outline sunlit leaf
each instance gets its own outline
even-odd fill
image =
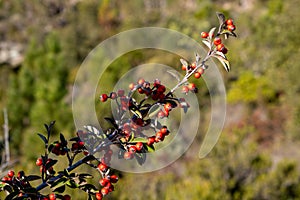
[[[202,40],[203,43],[210,49],[211,49],[211,43],[210,42],[206,40]]]
[[[207,37],[211,40],[213,38],[216,27],[213,27],[209,32],[209,36]]]
[[[227,72],[231,71],[230,70],[230,66],[229,61],[225,59],[221,56],[217,55],[212,55],[219,60],[222,64]]]
[[[135,139],[131,140],[132,143],[143,142],[141,143],[146,143],[148,141],[147,138],[137,137],[139,138],[133,138]]]
[[[188,64],[189,65],[187,61],[183,59],[180,59],[180,61],[182,64],[183,65],[187,68],[188,68]]]

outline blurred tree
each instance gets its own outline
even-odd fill
[[[11,77],[11,81],[8,98],[8,107],[11,127],[12,129],[12,142],[16,150],[18,150],[17,146],[21,143],[23,137],[27,137],[22,132],[29,126],[38,130],[41,124],[53,120],[58,120],[57,128],[63,131],[68,131],[72,130],[71,121],[72,123],[70,108],[64,98],[67,93],[67,78],[68,74],[67,69],[64,64],[64,59],[61,53],[61,48],[56,35],[54,33],[47,36],[42,44],[37,44],[36,40],[32,40],[31,44],[27,52],[24,63],[21,68],[19,73]]]

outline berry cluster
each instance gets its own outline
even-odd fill
[[[126,96],[124,90],[119,90],[116,92],[111,92],[109,95],[105,94],[100,95],[100,101],[104,102],[109,98],[115,101],[117,108],[117,114],[114,119],[110,118],[108,121],[114,126],[106,131],[106,136],[112,143],[117,144],[120,148],[120,152],[118,155],[127,160],[129,160],[135,157],[141,165],[145,160],[146,153],[150,150],[154,150],[153,144],[163,141],[165,137],[170,133],[166,126],[161,125],[158,120],[169,116],[170,111],[178,106],[186,110],[190,106],[186,103],[184,98],[177,98],[173,97],[173,93],[167,90],[167,88],[162,84],[160,80],[156,79],[151,83],[143,79],[139,79],[136,83],[130,83],[129,88],[130,90]],[[190,84],[187,91],[197,91],[195,84]],[[144,131],[151,129],[154,131],[155,135],[147,136]],[[133,97],[135,93],[143,96],[139,102]],[[130,118],[126,117],[125,112],[129,111],[132,114]],[[96,129],[91,127],[88,131],[88,135]]]
[[[45,124],[47,135],[38,134],[45,146],[45,153],[36,160],[36,165],[40,167],[41,176],[30,175],[28,176],[21,170],[16,177],[14,171],[9,171],[0,184],[0,190],[6,191],[9,195],[6,199],[36,199],[53,200],[57,199],[68,200],[72,198],[68,195],[61,195],[65,190],[66,186],[79,189],[87,193],[90,200],[94,197],[99,200],[113,191],[116,183],[118,182],[118,176],[109,168],[113,153],[111,145],[119,147],[117,154],[119,159],[130,160],[134,159],[141,165],[145,163],[147,153],[155,151],[155,144],[164,141],[166,136],[170,134],[168,127],[162,124],[160,119],[169,117],[171,111],[178,107],[187,112],[189,105],[183,97],[175,97],[174,91],[181,88],[182,93],[187,94],[190,92],[197,93],[198,90],[195,83],[188,82],[191,76],[197,79],[201,78],[208,66],[206,64],[207,60],[213,57],[218,59],[228,72],[230,69],[229,62],[226,57],[228,50],[222,42],[221,35],[226,39],[230,36],[237,37],[234,32],[236,28],[232,19],[225,20],[225,16],[221,13],[217,13],[220,24],[215,38],[216,28],[212,28],[209,32],[201,32],[202,42],[208,47],[207,55],[202,59],[196,52],[195,59],[190,65],[185,59],[180,59],[185,74],[181,81],[177,76],[178,84],[171,89],[165,87],[160,80],[156,79],[152,82],[147,81],[142,78],[135,83],[129,83],[129,93],[122,89],[120,89],[115,92],[105,93],[100,95],[100,101],[105,102],[110,98],[115,104],[117,109],[113,119],[106,116],[105,120],[110,123],[110,128],[104,131],[100,130],[92,126],[85,126],[86,131],[78,131],[77,136],[67,141],[61,133],[59,141],[50,142],[50,136],[55,122],[51,122],[49,125]],[[101,187],[100,189],[92,184],[88,183],[88,179],[93,177],[85,173],[69,173],[84,163],[93,168],[97,169],[101,176],[99,183]],[[53,166],[59,161],[54,158],[58,156],[64,157],[68,160],[67,165],[63,170],[56,172]],[[36,187],[31,186],[30,181],[40,180],[41,184]],[[50,194],[42,194],[40,191],[47,187],[51,188]],[[101,153],[99,158],[95,158],[96,153]],[[77,156],[82,156],[79,160]]]
[[[111,174],[110,176],[110,170],[108,166],[102,161],[98,164],[97,168],[100,173],[101,173],[102,177],[99,181],[99,183],[102,187],[99,191],[95,193],[95,196],[97,200],[101,200],[103,197],[104,196],[108,194],[113,191],[114,191],[114,184],[118,182],[118,176],[114,174]]]

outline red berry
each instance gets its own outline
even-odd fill
[[[202,75],[203,73],[204,75],[205,70],[204,69],[200,67],[200,68],[196,71]]]
[[[155,141],[155,136],[151,136],[153,137],[149,137],[147,143],[148,146],[152,145]]]
[[[124,96],[125,92],[125,91],[121,89],[117,91],[118,96],[120,97]]]
[[[55,200],[56,199],[56,195],[54,193],[50,193],[52,194],[49,194],[49,199],[51,200]]]
[[[214,45],[216,45],[216,46],[220,44],[221,44],[222,40],[221,42],[221,38],[217,37],[214,39]]]
[[[41,166],[42,164],[42,158],[38,158],[36,162],[37,167],[38,166]]]
[[[195,90],[196,86],[194,83],[190,83],[188,86],[188,89],[192,91]]]
[[[7,174],[9,178],[10,176],[10,178],[14,177],[14,173],[15,175],[14,171],[11,170],[7,172],[9,173]]]
[[[104,187],[105,186],[110,182],[107,178],[102,178],[99,182],[100,185]]]
[[[201,74],[197,72],[194,74],[195,79],[196,78],[197,79],[201,77]]]
[[[158,112],[157,117],[160,118],[164,118],[166,115],[162,110]]]
[[[138,84],[142,85],[145,81],[144,79],[139,79],[138,82]]]
[[[233,25],[233,19],[228,19],[225,21],[226,25]]]
[[[100,101],[103,102],[105,102],[106,101],[108,97],[107,94],[102,94],[100,97]]]
[[[201,35],[202,38],[207,38],[208,37],[208,33],[206,32],[202,32]]]
[[[166,103],[164,106],[164,110],[167,111],[168,111],[172,110],[172,105],[170,103]]]
[[[232,32],[233,31],[236,29],[235,25],[229,25],[228,24],[227,29]]]
[[[138,151],[142,150],[143,146],[143,143],[141,142],[137,142],[135,145],[137,151]]]
[[[188,93],[189,91],[189,90],[188,86],[183,86],[182,89],[182,93]]]
[[[129,160],[133,158],[133,153],[131,152],[125,152],[124,155],[124,159]]]
[[[223,55],[224,54],[227,54],[228,50],[225,46],[222,50]]]
[[[135,85],[134,83],[130,83],[129,85],[129,89],[132,90],[134,89]]]
[[[97,167],[98,167],[99,170],[103,172],[106,171],[108,167],[107,166],[107,165],[101,162],[100,162]]]
[[[134,153],[137,151],[136,147],[134,146],[130,146],[129,148],[129,152]]]
[[[184,65],[182,65],[182,70],[185,71],[186,71],[187,67]]]
[[[164,85],[160,85],[157,89],[157,92],[159,93],[163,93],[167,90],[166,89]]]
[[[118,180],[118,176],[113,174],[113,175],[110,176],[110,180],[112,183],[116,183]]]
[[[196,67],[196,63],[192,63],[191,66],[192,69],[195,69]]]
[[[101,194],[103,195],[107,195],[109,193],[109,189],[105,187],[101,189]]]
[[[159,142],[164,140],[164,134],[163,133],[159,131],[158,133],[157,131],[155,138],[155,142]]]
[[[102,200],[103,196],[102,193],[98,192],[95,194],[96,199],[98,200]]]
[[[161,128],[160,133],[161,131],[163,135],[167,135],[169,132],[166,126],[162,127],[164,128]]]
[[[63,200],[71,200],[71,196],[69,195],[64,195],[62,199]]]
[[[217,51],[220,51],[220,53],[225,46],[223,45],[225,44],[221,44],[217,45]]]

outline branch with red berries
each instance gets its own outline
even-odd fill
[[[205,71],[208,67],[206,63],[211,58],[217,58],[222,64],[227,72],[231,69],[226,56],[228,50],[223,43],[222,36],[226,39],[230,36],[236,37],[235,30],[235,26],[232,19],[225,20],[225,16],[221,13],[217,13],[220,24],[218,28],[213,28],[208,32],[202,32],[201,35],[203,42],[209,49],[203,59],[196,53],[194,62],[189,62],[180,58],[185,75],[182,79],[177,78],[178,82],[173,88],[169,89],[157,79],[151,82],[143,79],[129,85],[129,92],[126,93],[123,89],[100,96],[100,101],[105,103],[108,99],[112,100],[116,108],[113,112],[114,117],[105,117],[104,119],[108,122],[110,127],[105,130],[101,130],[95,127],[89,125],[85,126],[85,130],[78,131],[76,137],[66,140],[63,134],[60,134],[59,140],[50,141],[50,137],[52,133],[54,122],[45,125],[46,131],[46,135],[42,134],[38,134],[44,144],[45,150],[44,154],[36,160],[36,164],[40,169],[40,176],[34,175],[27,175],[21,170],[16,177],[12,170],[3,178],[0,184],[0,190],[7,193],[6,199],[22,199],[26,198],[37,199],[62,199],[64,200],[71,199],[70,195],[64,194],[66,187],[82,190],[88,194],[89,199],[95,198],[100,200],[114,190],[114,184],[118,181],[118,177],[109,166],[114,153],[111,145],[118,146],[116,154],[119,159],[129,160],[136,159],[137,163],[141,165],[145,163],[147,154],[156,150],[155,145],[164,141],[164,140],[171,132],[161,119],[169,117],[171,111],[177,108],[181,108],[184,112],[188,111],[189,105],[183,97],[177,97],[173,94],[177,89],[181,88],[182,93],[197,92],[196,84],[188,82],[192,76],[197,79],[201,78]],[[101,176],[99,183],[101,187],[90,184],[87,180],[93,178],[90,174],[73,172],[75,169],[84,164],[97,170]],[[55,172],[58,156],[65,157],[67,161],[67,166],[59,171]],[[31,185],[32,180],[41,182],[36,188]],[[43,189],[47,187],[53,192],[44,194]]]

